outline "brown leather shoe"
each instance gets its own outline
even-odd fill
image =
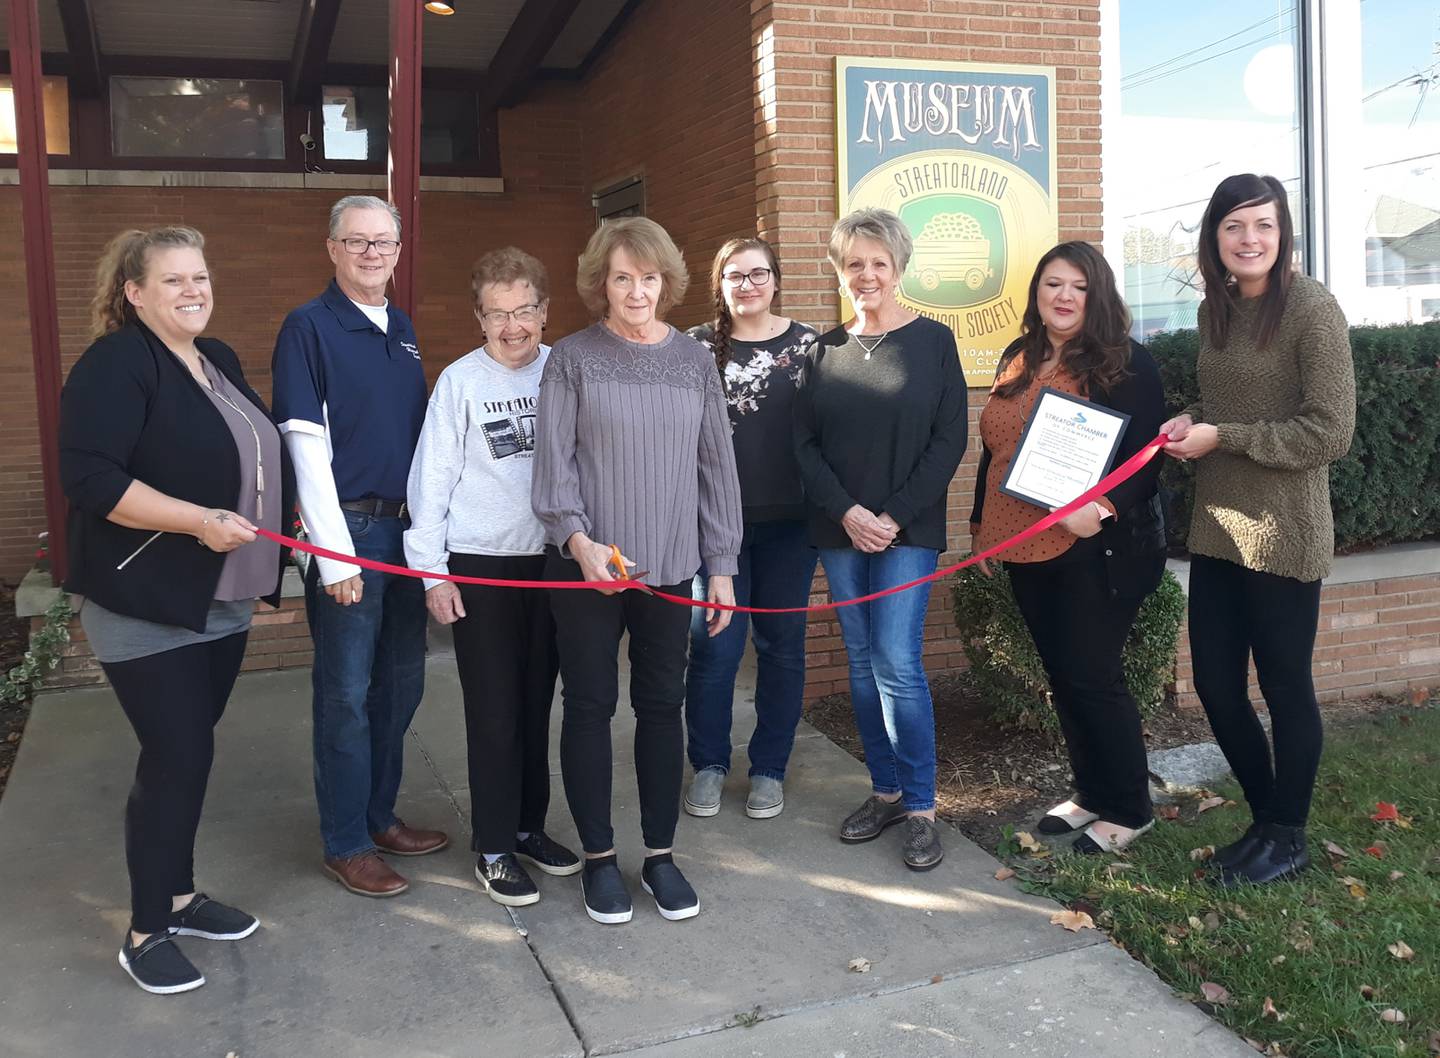
[[[325,858],[323,865],[324,871],[352,893],[372,897],[389,897],[401,894],[409,888],[409,882],[387,865],[373,849],[353,856],[341,859]]]
[[[403,856],[419,856],[439,851],[448,846],[449,837],[441,831],[420,829],[408,827],[402,820],[397,819],[396,823],[382,833],[372,834],[372,839],[379,850],[388,854]]]

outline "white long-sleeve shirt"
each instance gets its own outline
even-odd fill
[[[412,526],[404,535],[407,562],[414,569],[447,573],[450,553],[508,556],[541,554],[545,531],[531,509],[531,483],[540,379],[549,351],[543,344],[534,362],[514,370],[493,360],[482,346],[447,367],[434,388],[409,474],[407,496]],[[425,579],[427,590],[441,581]]]

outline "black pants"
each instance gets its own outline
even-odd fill
[[[1144,595],[1112,596],[1103,560],[1090,547],[1084,553],[1040,563],[1006,564],[1013,593],[1050,680],[1052,697],[1074,774],[1078,803],[1107,822],[1130,828],[1142,826],[1153,818],[1141,717],[1124,679],[1122,653]],[[1163,565],[1163,555],[1134,560]],[[1152,583],[1152,577],[1137,578],[1139,582]]]
[[[495,854],[514,850],[517,832],[543,831],[550,797],[548,746],[550,711],[558,665],[554,626],[547,592],[542,589],[515,589],[459,584],[466,616],[453,625],[455,652],[464,701],[472,822],[472,850]],[[480,556],[451,553],[448,570],[456,575],[537,581],[543,577],[544,556]]]
[[[585,852],[602,854],[615,846],[611,818],[612,754],[610,726],[618,701],[618,647],[623,634],[629,631],[630,699],[636,718],[634,753],[643,840],[648,849],[671,847],[678,818],[684,754],[682,717],[690,610],[633,590],[605,596],[594,590],[567,589],[550,592],[558,639],[564,703],[561,744],[561,765],[566,795]],[[546,580],[583,580],[578,564],[547,548]],[[663,592],[689,596],[689,579],[678,584],[656,587]]]
[[[156,933],[168,928],[172,896],[194,892],[193,864],[194,842],[213,759],[213,730],[222,715],[240,668],[249,631],[212,641],[196,644],[129,661],[101,665],[141,745],[135,779],[125,809],[125,846],[131,886],[132,930],[141,933]]]
[[[1251,569],[1223,560],[1198,555],[1192,559],[1189,601],[1189,630],[1195,685],[1218,743],[1240,783],[1256,821],[1303,827],[1307,820],[1323,743],[1322,724],[1312,678],[1312,659],[1319,614],[1321,581],[1305,582]],[[1273,768],[1269,742],[1248,696],[1248,660],[1252,654],[1273,730],[1274,758]]]

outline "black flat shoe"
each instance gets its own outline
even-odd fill
[[[1251,854],[1259,843],[1264,824],[1256,821],[1251,823],[1242,836],[1235,841],[1216,849],[1211,862],[1222,868],[1229,868],[1239,864]]]
[[[1072,799],[1050,809],[1038,823],[1036,828],[1039,833],[1051,836],[1068,834],[1080,830],[1099,819],[1098,814],[1087,810]]]
[[[1073,852],[1082,855],[1098,855],[1123,851],[1138,838],[1153,828],[1154,819],[1137,828],[1126,828],[1126,833],[1112,836],[1103,835],[1095,830],[1092,824],[1071,846]]]
[[[1229,887],[1247,883],[1261,885],[1292,878],[1307,868],[1310,863],[1304,828],[1268,823],[1263,824],[1255,844],[1246,857],[1223,870],[1219,880],[1220,886]]]

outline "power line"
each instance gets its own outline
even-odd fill
[[[1122,86],[1122,92],[1147,85],[1227,55],[1250,48],[1267,40],[1286,35],[1292,32],[1296,28],[1292,25],[1283,27],[1255,39],[1195,61],[1188,64],[1158,73],[1145,80],[1134,84]]]
[[[1123,86],[1125,81],[1144,77],[1167,66],[1245,33],[1283,17],[1280,12],[1208,43],[1179,54],[1161,62],[1135,71],[1121,78]]]

